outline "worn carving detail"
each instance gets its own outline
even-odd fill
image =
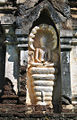
[[[66,0],[49,0],[53,5],[54,8],[56,8],[56,10],[60,12],[63,16],[68,17],[70,17],[70,7],[68,5],[68,1]]]
[[[17,4],[24,3],[26,7],[26,9],[33,7],[34,7],[35,4],[38,3],[39,0],[17,0]]]
[[[28,66],[28,70],[27,74],[28,78],[27,82],[27,86],[29,93],[30,99],[32,104],[48,105],[53,103],[52,102],[53,89],[54,83],[56,79],[56,76],[57,70],[55,66],[57,63],[59,59],[58,54],[56,51],[58,43],[57,42],[57,35],[55,30],[52,26],[44,24],[42,24],[42,25],[34,27],[31,32],[29,36],[29,53]],[[55,59],[56,58],[58,59]]]

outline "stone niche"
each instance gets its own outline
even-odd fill
[[[26,2],[22,5],[19,6],[19,14],[21,15],[21,19],[19,15],[18,17],[17,15],[16,22],[18,29],[17,28],[18,32],[20,29],[21,34],[25,34],[26,38],[28,41],[28,49],[25,50],[24,53],[27,54],[25,59],[27,60],[25,70],[26,68],[26,104],[28,108],[32,106],[39,106],[46,107],[47,105],[48,109],[49,109],[53,108],[55,112],[61,112],[62,105],[61,104],[61,69],[60,52],[61,54],[60,47],[60,30],[61,30],[63,26],[62,25],[66,19],[62,19],[64,18],[50,2],[46,0],[43,1],[39,1],[35,6],[28,10],[25,10],[29,8],[29,7]],[[21,56],[23,56],[21,51],[20,49]],[[38,107],[38,112],[40,109],[40,107]],[[66,18],[67,18],[66,14],[64,13]],[[21,63],[23,63],[22,61],[21,59]]]
[[[49,10],[48,6],[50,5],[49,2],[45,5],[47,6],[43,9],[39,9],[39,12],[37,12],[34,16],[38,14],[40,12],[39,17],[38,15],[37,19],[33,20],[32,26],[30,27],[29,25],[29,29],[28,40],[29,40],[28,45],[28,62],[27,67],[26,88],[27,89],[26,96],[26,104],[29,106],[49,106],[49,108],[55,108],[53,109],[57,112],[61,112],[61,74],[60,57],[60,43],[59,34],[59,30],[56,26],[55,22],[51,16],[50,14],[52,14],[49,12],[53,10],[50,10]],[[56,14],[58,13],[53,13]],[[52,9],[52,7],[50,8]]]

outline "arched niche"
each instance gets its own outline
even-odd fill
[[[43,9],[40,11],[40,14],[38,18],[34,20],[36,21],[33,22],[31,29],[30,27],[30,32],[32,29],[33,28],[36,26],[40,25],[41,24],[45,24],[52,25],[55,29],[57,33],[59,39],[58,29],[57,31],[57,29],[56,24],[54,20],[51,16],[52,16],[48,8],[47,7]]]
[[[34,21],[32,26],[30,29],[29,39],[28,56],[28,60],[27,77],[27,94],[26,101],[27,105],[42,105],[46,106],[47,105],[50,107],[54,107],[54,111],[57,112],[61,112],[61,78],[60,61],[60,49],[59,38],[59,34],[54,22],[53,21],[49,13],[49,10],[47,9],[43,9],[40,14],[39,18],[35,21]]]

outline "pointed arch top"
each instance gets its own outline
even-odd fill
[[[55,25],[62,22],[62,21],[56,10],[49,1],[45,0],[44,1],[34,7],[29,10],[25,10],[22,8],[19,9],[21,17],[19,16],[17,17],[16,22],[18,27],[23,29],[23,33],[26,34],[24,33],[29,34],[30,31],[29,31],[33,24],[38,18],[39,20],[39,18],[43,11],[44,13],[47,12],[47,15],[45,16],[49,16],[49,19],[51,19],[51,22],[52,20]],[[46,20],[48,19],[46,18],[45,18]]]

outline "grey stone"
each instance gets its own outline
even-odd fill
[[[21,49],[24,48],[28,48],[28,44],[18,44],[17,47]]]
[[[22,66],[26,66],[28,63],[28,50],[24,51],[26,50],[21,50],[20,53],[20,65]]]
[[[6,48],[6,57],[5,61],[6,59],[5,70],[5,78],[9,78],[7,79],[11,80],[12,84],[13,82],[14,88],[14,90],[17,94],[18,90],[18,86],[17,88],[18,84],[17,86],[18,80],[18,68],[19,70],[18,65],[18,53],[16,49],[16,46],[15,45],[11,46],[13,45],[7,45]]]
[[[1,24],[13,24],[15,22],[15,18],[14,15],[10,14],[11,15],[7,14],[9,15],[5,15],[1,17]]]
[[[61,0],[48,0],[53,4],[54,8],[55,8],[61,13],[65,16],[68,17],[70,17],[70,8],[68,4],[67,5],[67,1]]]
[[[24,34],[26,33],[28,36],[31,27],[32,27],[34,21],[36,21],[40,16],[41,12],[44,8],[48,9],[47,12],[49,11],[50,16],[52,19],[56,24],[60,22],[61,22],[61,18],[60,18],[55,10],[51,4],[51,3],[46,0],[42,2],[33,8],[29,9],[31,10],[27,10],[23,7],[25,7],[25,5],[20,6],[19,9],[18,9],[21,15],[21,17],[19,16],[18,18],[17,16],[16,23],[19,29],[21,29],[21,33]],[[46,18],[42,20],[45,20],[43,21],[45,24],[46,20],[45,22]],[[49,22],[51,21],[48,21],[48,25],[50,23],[51,24],[53,24]],[[47,15],[46,14],[47,19],[49,20]]]
[[[65,103],[67,103],[66,100],[68,100],[68,103],[70,103],[71,99],[72,96],[71,96],[71,81],[70,81],[70,51],[63,51],[63,52],[61,52],[61,70],[62,70],[62,95],[65,99],[62,100],[65,100]],[[65,100],[66,99],[66,100]]]
[[[35,4],[38,3],[39,0],[17,0],[17,4],[25,3],[23,4],[25,4],[25,8],[28,9],[32,7],[34,7]]]
[[[61,30],[60,33],[60,37],[72,37],[73,35],[73,30]]]

